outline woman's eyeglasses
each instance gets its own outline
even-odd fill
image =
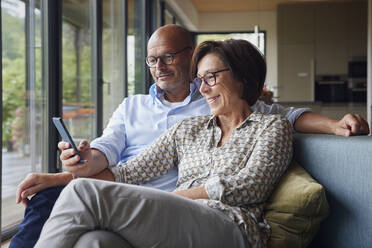
[[[213,72],[209,72],[205,74],[205,75],[201,77],[197,77],[194,79],[195,81],[200,83],[200,84],[204,81],[208,86],[212,86],[211,87],[216,85],[216,74],[220,72],[227,71],[229,71],[229,69],[225,68],[227,69],[223,69]]]

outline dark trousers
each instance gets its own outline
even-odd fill
[[[20,225],[19,230],[16,234],[11,240],[9,248],[33,248],[39,237],[42,229],[51,212],[56,201],[64,187],[65,186],[59,186],[57,187],[52,187],[39,192],[30,200],[26,208],[25,213],[24,219]]]

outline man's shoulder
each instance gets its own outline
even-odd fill
[[[148,103],[152,103],[153,101],[153,99],[151,95],[147,94],[138,94],[130,96],[129,96],[125,98],[123,102],[126,104],[133,104]]]
[[[257,119],[256,120],[261,122],[262,124],[267,123],[286,123],[287,121],[286,117],[281,114],[264,114],[259,111],[257,111],[253,114],[255,115],[253,119]]]

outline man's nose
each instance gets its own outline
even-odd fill
[[[163,61],[161,57],[157,58],[157,60],[155,66],[157,69],[165,68],[167,66]]]

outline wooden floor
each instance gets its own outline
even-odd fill
[[[31,170],[30,160],[29,156],[24,156],[18,152],[8,152],[3,148],[2,173],[2,195],[1,210],[2,208],[1,217],[1,224],[2,230],[19,222],[23,218],[24,212],[24,206],[21,204],[16,204],[16,192],[18,184],[22,181]]]

